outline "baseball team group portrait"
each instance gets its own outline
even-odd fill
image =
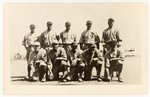
[[[146,72],[145,68],[146,64],[143,64],[145,51],[146,51],[144,47],[145,44],[143,36],[145,36],[144,23],[143,21],[144,13],[143,9],[146,8],[141,4],[111,4],[103,3],[105,4],[87,3],[58,3],[28,4],[24,3],[16,4],[11,3],[4,6],[5,26],[4,25],[5,33],[5,50],[7,51],[5,57],[7,61],[5,69],[5,76],[7,85],[14,87],[21,86],[37,86],[41,85],[42,87],[59,86],[90,86],[94,85],[101,86],[105,87],[105,85],[113,86],[134,85],[141,85],[145,76],[144,72]]]
[[[34,37],[35,26],[34,24],[30,25],[31,32],[24,37],[23,41],[23,45],[24,45],[26,50],[27,50],[26,56],[27,64],[28,64],[27,69],[28,74],[27,77],[28,79],[35,80],[34,78],[37,74],[38,80],[38,81],[45,82],[43,81],[58,80],[65,82],[72,80],[77,80],[80,82],[82,82],[84,78],[84,80],[91,80],[92,71],[93,67],[96,67],[97,81],[101,82],[103,80],[102,79],[100,75],[103,62],[104,61],[105,74],[104,75],[104,80],[109,81],[111,81],[113,76],[113,71],[117,71],[117,77],[119,82],[123,82],[122,78],[120,77],[122,70],[124,58],[123,60],[122,52],[119,49],[119,42],[123,40],[119,38],[119,33],[118,31],[113,29],[113,27],[114,19],[110,18],[108,20],[108,28],[105,29],[102,36],[103,36],[101,43],[103,43],[103,47],[104,51],[100,51],[99,47],[100,41],[100,37],[90,30],[92,26],[92,22],[88,20],[86,23],[87,28],[86,29],[81,35],[79,42],[77,41],[76,40],[76,35],[70,34],[71,23],[66,21],[65,26],[65,30],[58,35],[51,35],[52,24],[51,20],[47,22],[47,30],[43,32],[40,36],[36,37]],[[81,47],[78,47],[78,43],[79,45]]]

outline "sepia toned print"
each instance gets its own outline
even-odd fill
[[[5,93],[10,94],[58,94],[55,92],[58,88],[60,94],[120,94],[124,93],[133,94],[138,92],[141,93],[145,93],[147,82],[147,73],[146,52],[147,54],[146,45],[146,6],[141,3],[129,4],[131,3],[77,3],[67,4],[63,3],[35,4],[15,4],[5,4],[4,9],[4,19],[5,39],[8,41],[5,41],[5,77],[4,75],[5,83]],[[37,88],[42,88],[41,93],[35,93]],[[25,90],[19,90],[23,86]],[[132,88],[132,92],[128,90]],[[110,93],[106,93],[109,89]],[[48,92],[43,90],[48,89]],[[75,93],[72,91],[78,91]],[[79,86],[81,90],[79,91]]]

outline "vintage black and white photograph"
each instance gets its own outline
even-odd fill
[[[147,67],[146,58],[146,37],[146,6],[141,3],[8,3],[4,5],[4,19],[5,51],[5,72],[5,81],[6,87],[11,87],[12,91],[8,92],[17,91],[17,90],[22,92],[26,90],[28,91],[34,87],[38,86],[40,88],[58,86],[59,88],[64,87],[84,87],[88,86],[93,87],[99,87],[102,89],[106,89],[106,87],[114,88],[115,87],[120,91],[123,87],[131,89],[119,93],[127,93],[127,91],[132,94],[132,85],[137,86],[139,90],[136,90],[143,92],[147,88],[139,88],[142,86],[146,87],[147,81],[147,76],[146,72]],[[96,91],[97,95],[102,93],[97,90]],[[77,88],[85,92],[86,89]],[[43,89],[41,93],[41,94],[46,93]],[[18,90],[22,88],[21,87],[25,87],[24,90]],[[20,87],[15,90],[13,87],[18,87],[16,86]],[[54,87],[52,91],[56,91]],[[88,87],[86,91],[90,91]],[[107,94],[107,91],[105,91],[103,93]]]

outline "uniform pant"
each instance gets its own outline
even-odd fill
[[[92,61],[90,65],[89,63],[85,68],[85,75],[84,73],[85,80],[90,80],[91,79],[92,71],[93,67],[96,67],[97,74],[97,78],[101,77],[100,76],[102,63],[101,64],[100,60],[96,61]]]
[[[70,72],[66,75],[66,79],[69,75],[70,79],[71,80],[77,80],[82,77],[83,71],[84,73],[85,64],[81,61],[77,61],[76,65],[75,66],[71,66],[70,68]]]
[[[28,48],[27,46],[26,53],[26,57],[28,63],[28,61],[30,52],[32,51],[32,47],[30,45]]]
[[[42,66],[44,65],[40,66],[39,71],[39,81],[41,81],[43,79],[46,72],[47,66]]]
[[[60,72],[64,72],[67,71],[68,66],[66,61],[60,60],[55,61],[57,62],[53,62],[53,66],[52,70],[53,74],[53,78],[54,80],[58,80],[59,78],[59,74]]]
[[[69,59],[69,55],[71,47],[68,45],[63,45],[63,47],[65,50],[67,55],[67,59]]]
[[[32,51],[32,47],[28,47],[26,50],[26,57],[27,63],[28,63],[29,57],[30,52]],[[28,73],[28,77],[32,76],[31,75],[31,68],[29,64],[28,64],[27,68]]]
[[[104,79],[106,80],[110,78],[109,69],[109,65],[108,67],[106,63],[107,59],[104,57]],[[106,56],[105,55],[111,48],[111,44],[105,44],[105,47],[103,49],[103,56]]]
[[[37,76],[38,74],[39,80],[39,81],[43,81],[41,80],[43,79],[46,72],[46,70],[47,66],[43,65],[38,65],[40,66],[35,67],[35,73],[34,71],[33,76]]]
[[[110,61],[110,68],[109,73],[110,71],[110,77],[113,77],[113,72],[116,71],[117,73],[117,77],[120,77],[121,71],[122,73],[123,64],[118,62],[118,60],[113,60],[115,61]]]

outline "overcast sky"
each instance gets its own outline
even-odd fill
[[[140,37],[142,33],[142,31],[141,22],[143,17],[142,13],[143,11],[143,7],[138,4],[110,4],[102,3],[84,4],[86,3],[80,4],[68,4],[70,3],[64,4],[66,3],[58,4],[21,4],[17,3],[19,4],[6,4],[5,7],[5,11],[4,15],[5,21],[4,27],[5,25],[5,31],[8,31],[10,36],[9,35],[10,47],[10,53],[11,55],[17,52],[19,52],[23,54],[25,54],[25,49],[22,44],[23,37],[30,32],[29,27],[30,24],[35,24],[36,27],[35,32],[38,35],[44,31],[46,30],[46,22],[48,21],[52,21],[53,23],[52,29],[52,33],[56,33],[58,34],[64,30],[65,28],[65,22],[67,21],[71,22],[71,32],[77,35],[78,40],[79,39],[82,32],[86,29],[86,25],[85,25],[87,20],[91,20],[93,24],[92,27],[92,31],[96,32],[100,37],[101,39],[102,31],[108,27],[107,22],[108,18],[114,18],[115,22],[114,27],[120,31],[121,36],[123,40],[122,47],[126,49],[135,48],[135,49],[139,54],[140,52]]]

